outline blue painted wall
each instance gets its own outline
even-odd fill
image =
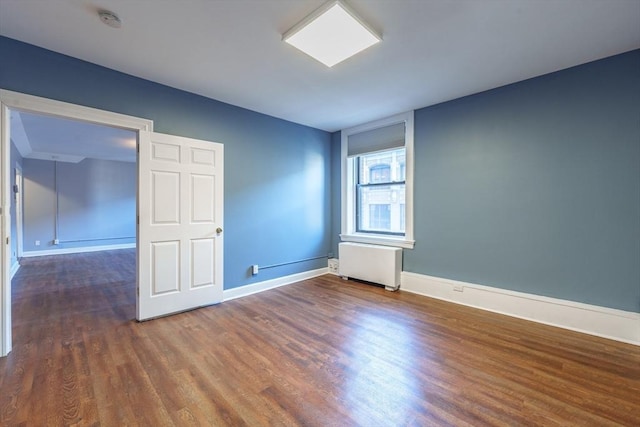
[[[404,270],[412,272],[636,312],[640,312],[640,49],[631,52],[445,103],[417,110],[415,114],[415,249],[404,251]],[[334,204],[340,204],[339,194],[334,194]],[[332,156],[339,158],[339,150],[334,150]]]
[[[78,163],[57,162],[29,159],[23,159],[24,185],[24,205],[23,248],[25,252],[135,243],[136,227],[136,211],[137,167],[135,163],[92,159],[86,159]],[[57,218],[57,237],[60,242],[55,246],[53,241],[56,237],[56,216]],[[41,242],[39,246],[34,245],[36,240]]]
[[[404,270],[625,310],[640,312],[640,94],[640,51],[636,51],[416,111],[415,250],[405,251]],[[249,274],[249,265],[277,263],[336,252],[340,226],[339,159],[339,132],[332,135],[149,82],[1,37],[0,49],[8,59],[0,70],[0,87],[155,120],[156,131],[225,143],[225,286],[229,288],[326,265],[324,261],[297,264],[265,271],[253,278]]]
[[[339,254],[338,249],[338,245],[340,241],[341,225],[341,132],[333,132],[331,136],[331,174],[334,179],[331,181],[332,203],[332,218],[331,241],[332,255],[337,258]]]
[[[330,133],[285,121],[134,77],[0,36],[0,50],[4,56],[0,71],[0,88],[154,120],[155,131],[218,142],[225,145],[225,288],[229,289],[251,283],[326,266],[326,259],[304,262],[261,271],[259,275],[252,277],[248,268],[253,264],[266,265],[290,262],[317,256],[326,256],[330,249],[331,236],[327,232],[331,225],[330,196]]]
[[[635,51],[454,101],[416,111],[415,233],[417,243],[414,251],[405,252],[405,268],[409,271],[631,311],[640,312],[640,51]]]
[[[28,159],[24,159],[23,164],[23,251],[37,250],[44,250],[52,249],[55,225],[56,194],[54,190],[55,162]],[[35,240],[41,240],[39,247],[35,247]]]

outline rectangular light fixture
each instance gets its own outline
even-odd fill
[[[341,62],[348,58],[381,41],[381,37],[367,25],[344,3],[340,0],[334,0],[325,4],[288,31],[283,36],[284,41],[329,67]]]

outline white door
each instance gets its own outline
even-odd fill
[[[223,294],[223,144],[143,131],[139,131],[138,177],[139,181],[138,210],[139,219],[138,234],[138,287],[137,320],[144,320],[221,302]]]

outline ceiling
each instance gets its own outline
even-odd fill
[[[23,158],[28,158],[53,161],[77,163],[87,158],[131,162],[136,162],[137,133],[132,131],[74,120],[16,111],[10,111],[11,139]]]
[[[372,26],[382,33],[383,42],[329,69],[281,41],[282,34],[322,4],[323,0],[196,0],[170,1],[124,0],[0,0],[0,34],[136,76],[266,114],[328,131],[334,131],[405,111],[431,105],[627,51],[640,48],[640,0],[348,0],[349,4]],[[119,15],[123,27],[116,29],[106,26],[98,18],[97,9],[108,9]]]

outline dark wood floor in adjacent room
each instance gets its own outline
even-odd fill
[[[118,251],[27,259],[13,281],[13,352],[0,361],[0,426],[90,425],[111,426],[211,425],[216,426],[464,426],[501,425],[587,426],[640,425],[640,348],[401,292],[395,293],[328,275],[217,305],[144,323],[135,322],[135,251]]]

